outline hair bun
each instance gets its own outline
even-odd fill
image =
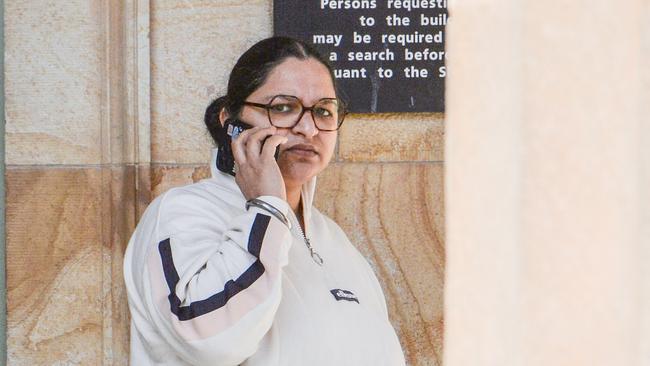
[[[204,122],[209,132],[213,139],[219,146],[223,141],[223,127],[220,121],[219,116],[222,109],[227,106],[228,102],[227,96],[224,96],[214,99],[206,109],[204,117]]]

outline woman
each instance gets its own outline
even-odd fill
[[[337,98],[333,73],[326,60],[307,44],[288,38],[274,37],[259,42],[241,56],[231,73],[226,96],[217,99],[207,108],[205,122],[219,149],[211,161],[212,178],[171,190],[155,199],[146,210],[131,239],[125,256],[124,271],[132,318],[131,337],[131,364],[136,365],[249,365],[404,365],[404,359],[399,342],[389,321],[383,293],[371,268],[335,223],[312,207],[316,176],[327,166],[333,154],[344,112]],[[228,124],[240,119],[253,128],[244,131],[227,146]],[[234,157],[235,176],[218,170],[217,165],[223,162],[229,146]]]

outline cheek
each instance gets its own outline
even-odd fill
[[[267,127],[269,124],[267,115],[260,113],[256,111],[252,111],[246,108],[240,113],[240,120],[254,127]]]
[[[322,140],[322,144],[323,152],[327,154],[325,156],[328,163],[330,159],[331,159],[334,152],[337,140],[337,133],[332,133],[331,136],[323,136]]]

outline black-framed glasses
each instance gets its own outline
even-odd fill
[[[300,120],[306,111],[310,111],[313,120],[317,129],[321,131],[334,131],[340,129],[346,114],[344,105],[336,98],[323,98],[310,107],[305,107],[298,97],[287,95],[276,95],[266,104],[257,103],[246,101],[242,104],[266,109],[269,121],[273,126],[281,128],[293,128]]]

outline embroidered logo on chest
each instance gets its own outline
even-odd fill
[[[330,291],[336,300],[339,301],[343,300],[355,302],[359,304],[359,301],[356,295],[352,292],[348,290],[338,289],[332,289]]]

